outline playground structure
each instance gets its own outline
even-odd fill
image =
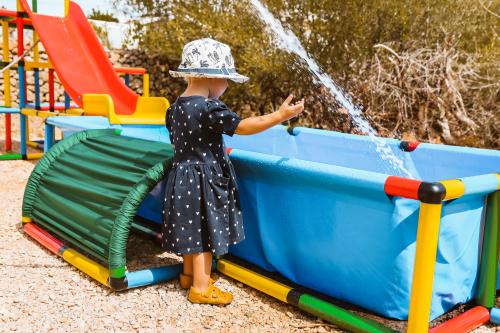
[[[5,114],[5,149],[8,154],[0,155],[0,160],[23,159],[39,159],[43,153],[27,154],[27,146],[47,151],[54,143],[54,128],[47,124],[45,128],[45,140],[35,142],[29,139],[29,117],[45,118],[56,116],[104,115],[116,123],[160,123],[162,114],[168,106],[168,101],[164,98],[150,98],[149,93],[149,76],[143,68],[112,67],[95,33],[78,6],[72,9],[69,1],[65,1],[66,18],[58,18],[37,14],[37,0],[33,0],[31,9],[26,2],[17,1],[17,11],[0,10],[0,21],[2,25],[2,56],[4,87],[4,105],[0,106],[0,114]],[[12,128],[11,119],[12,115],[20,115],[20,153],[12,153]],[[49,100],[44,104],[41,99],[40,70],[48,70],[48,82]],[[130,88],[130,75],[143,75],[143,96],[137,96]],[[12,96],[11,69],[16,69],[18,77],[18,107],[12,107]],[[56,103],[55,88],[55,74],[68,90],[64,94],[64,104]],[[17,39],[17,59],[10,58],[10,27],[15,28]],[[26,71],[33,71],[34,81],[34,101],[28,101]],[[46,20],[59,20],[61,30],[37,29],[35,25],[51,25]],[[50,57],[48,62],[41,62],[39,45],[40,39]],[[32,31],[32,47],[25,49],[25,30]],[[116,97],[115,101],[121,101],[126,94],[129,106],[117,105],[107,96]],[[96,91],[105,92],[111,95],[92,94]],[[32,52],[33,61],[24,60]],[[80,83],[74,86],[67,83],[76,81]],[[124,76],[122,81],[116,74]],[[84,83],[83,77],[90,79]]]
[[[412,147],[398,153],[418,179],[406,179],[388,174],[373,145],[366,137],[302,128],[276,127],[251,138],[241,137],[225,138],[238,175],[247,240],[229,249],[232,256],[218,258],[216,266],[220,272],[352,332],[395,332],[378,323],[345,310],[330,302],[331,296],[385,316],[408,320],[408,332],[428,332],[429,320],[438,317],[458,304],[474,300],[478,306],[431,330],[435,332],[466,332],[488,321],[498,322],[500,318],[494,304],[497,285],[499,242],[499,152],[486,150],[423,144],[419,146],[396,140],[386,140],[391,147]],[[38,15],[22,0],[18,5],[28,16],[16,13],[16,20],[31,22],[48,54],[54,69],[77,108],[63,110],[69,114],[81,112],[84,116],[52,117],[60,114],[49,108],[47,116],[46,126],[62,128],[65,139],[50,149],[52,141],[45,141],[46,155],[39,161],[28,182],[23,203],[23,230],[49,250],[103,284],[117,290],[149,285],[178,277],[180,264],[127,272],[125,246],[131,231],[146,233],[157,240],[162,207],[163,179],[170,166],[172,151],[163,122],[166,100],[134,97],[101,52],[89,54],[79,49],[81,66],[95,70],[73,75],[63,60],[59,46],[51,37],[65,29],[95,42],[93,31],[76,29],[88,23],[76,4],[67,2],[65,18]],[[101,82],[100,74],[112,81],[93,91],[87,90],[91,80]],[[141,224],[137,216],[155,223]],[[87,81],[87,73],[100,73]],[[70,35],[60,39],[71,44]]]

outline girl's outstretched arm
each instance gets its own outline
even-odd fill
[[[284,102],[281,106],[278,111],[265,115],[246,118],[241,121],[236,129],[235,133],[241,135],[249,135],[258,133],[278,124],[295,117],[301,113],[304,109],[304,99],[295,104],[290,104],[293,98],[293,95],[290,95]]]

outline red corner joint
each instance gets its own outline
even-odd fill
[[[386,180],[384,186],[384,190],[387,195],[396,196],[412,199],[418,200],[419,196],[418,195],[418,191],[419,187],[422,182],[419,180],[409,179],[401,177],[395,176],[389,176]]]

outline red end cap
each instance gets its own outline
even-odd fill
[[[408,151],[413,151],[419,146],[420,142],[417,141],[413,141],[408,143]]]
[[[419,146],[420,142],[416,141],[410,141],[412,142],[406,141],[401,141],[399,146],[401,150],[405,151],[406,152],[411,152],[413,151]]]
[[[489,310],[481,306],[477,306],[450,320],[429,330],[429,333],[435,333],[464,332],[468,332],[476,328],[489,321],[490,317]]]
[[[406,198],[418,200],[419,196],[418,195],[418,190],[422,182],[419,180],[409,179],[401,177],[393,176],[389,176],[386,180],[384,186],[384,190],[387,195],[404,197]]]
[[[226,150],[227,155],[229,155],[231,153],[232,149],[231,147],[227,147]]]

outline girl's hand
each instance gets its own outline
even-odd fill
[[[289,95],[288,97],[283,103],[277,112],[279,113],[283,120],[284,121],[288,120],[297,116],[304,110],[304,99],[303,99],[298,102],[294,104],[290,104],[293,98],[293,95]]]

